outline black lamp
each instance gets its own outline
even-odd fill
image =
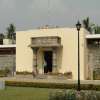
[[[80,31],[81,25],[79,21],[78,21],[76,25],[77,30]]]
[[[76,26],[78,33],[78,86],[77,90],[80,91],[80,38],[79,33],[81,26],[80,22],[78,21],[76,25]]]

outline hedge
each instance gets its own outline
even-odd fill
[[[25,87],[32,87],[45,88],[49,88],[62,89],[77,89],[77,84],[72,84],[58,83],[51,83],[37,82],[29,82],[15,81],[5,81],[6,86],[12,86]],[[100,85],[86,84],[81,84],[81,90],[95,90],[100,91]]]
[[[17,70],[16,74],[19,75],[29,75],[33,73],[31,72],[24,71],[22,72],[18,72]]]

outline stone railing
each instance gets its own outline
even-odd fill
[[[48,37],[36,37],[31,39],[31,45],[34,46],[57,46],[61,45],[61,38],[57,37],[50,36]]]

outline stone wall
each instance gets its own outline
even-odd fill
[[[93,75],[94,77],[93,72],[95,69],[99,69],[100,67],[100,47],[99,46],[89,45],[88,48],[88,65],[89,77],[93,79]]]
[[[0,55],[0,69],[5,69],[6,67],[12,70],[13,70],[17,69],[15,68],[16,64],[16,59],[15,55]]]
[[[96,47],[92,47],[88,48],[88,61],[89,65],[93,68],[100,68],[100,48]]]

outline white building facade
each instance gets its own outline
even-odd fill
[[[70,79],[77,80],[78,68],[78,33],[76,29],[77,28],[53,28],[51,29],[38,29],[26,31],[20,31],[16,32],[16,71],[21,72],[25,71],[32,72],[33,70],[37,72],[39,73],[37,74],[45,74],[50,73],[48,74],[61,73],[70,73],[72,74],[72,78]],[[88,51],[91,49],[88,49],[88,45],[87,45],[89,38],[86,36],[89,34],[85,29],[81,28],[80,33],[80,76],[81,80],[90,79],[92,79],[91,75],[93,74],[88,67],[89,66],[88,61]],[[90,73],[88,72],[90,71]]]

